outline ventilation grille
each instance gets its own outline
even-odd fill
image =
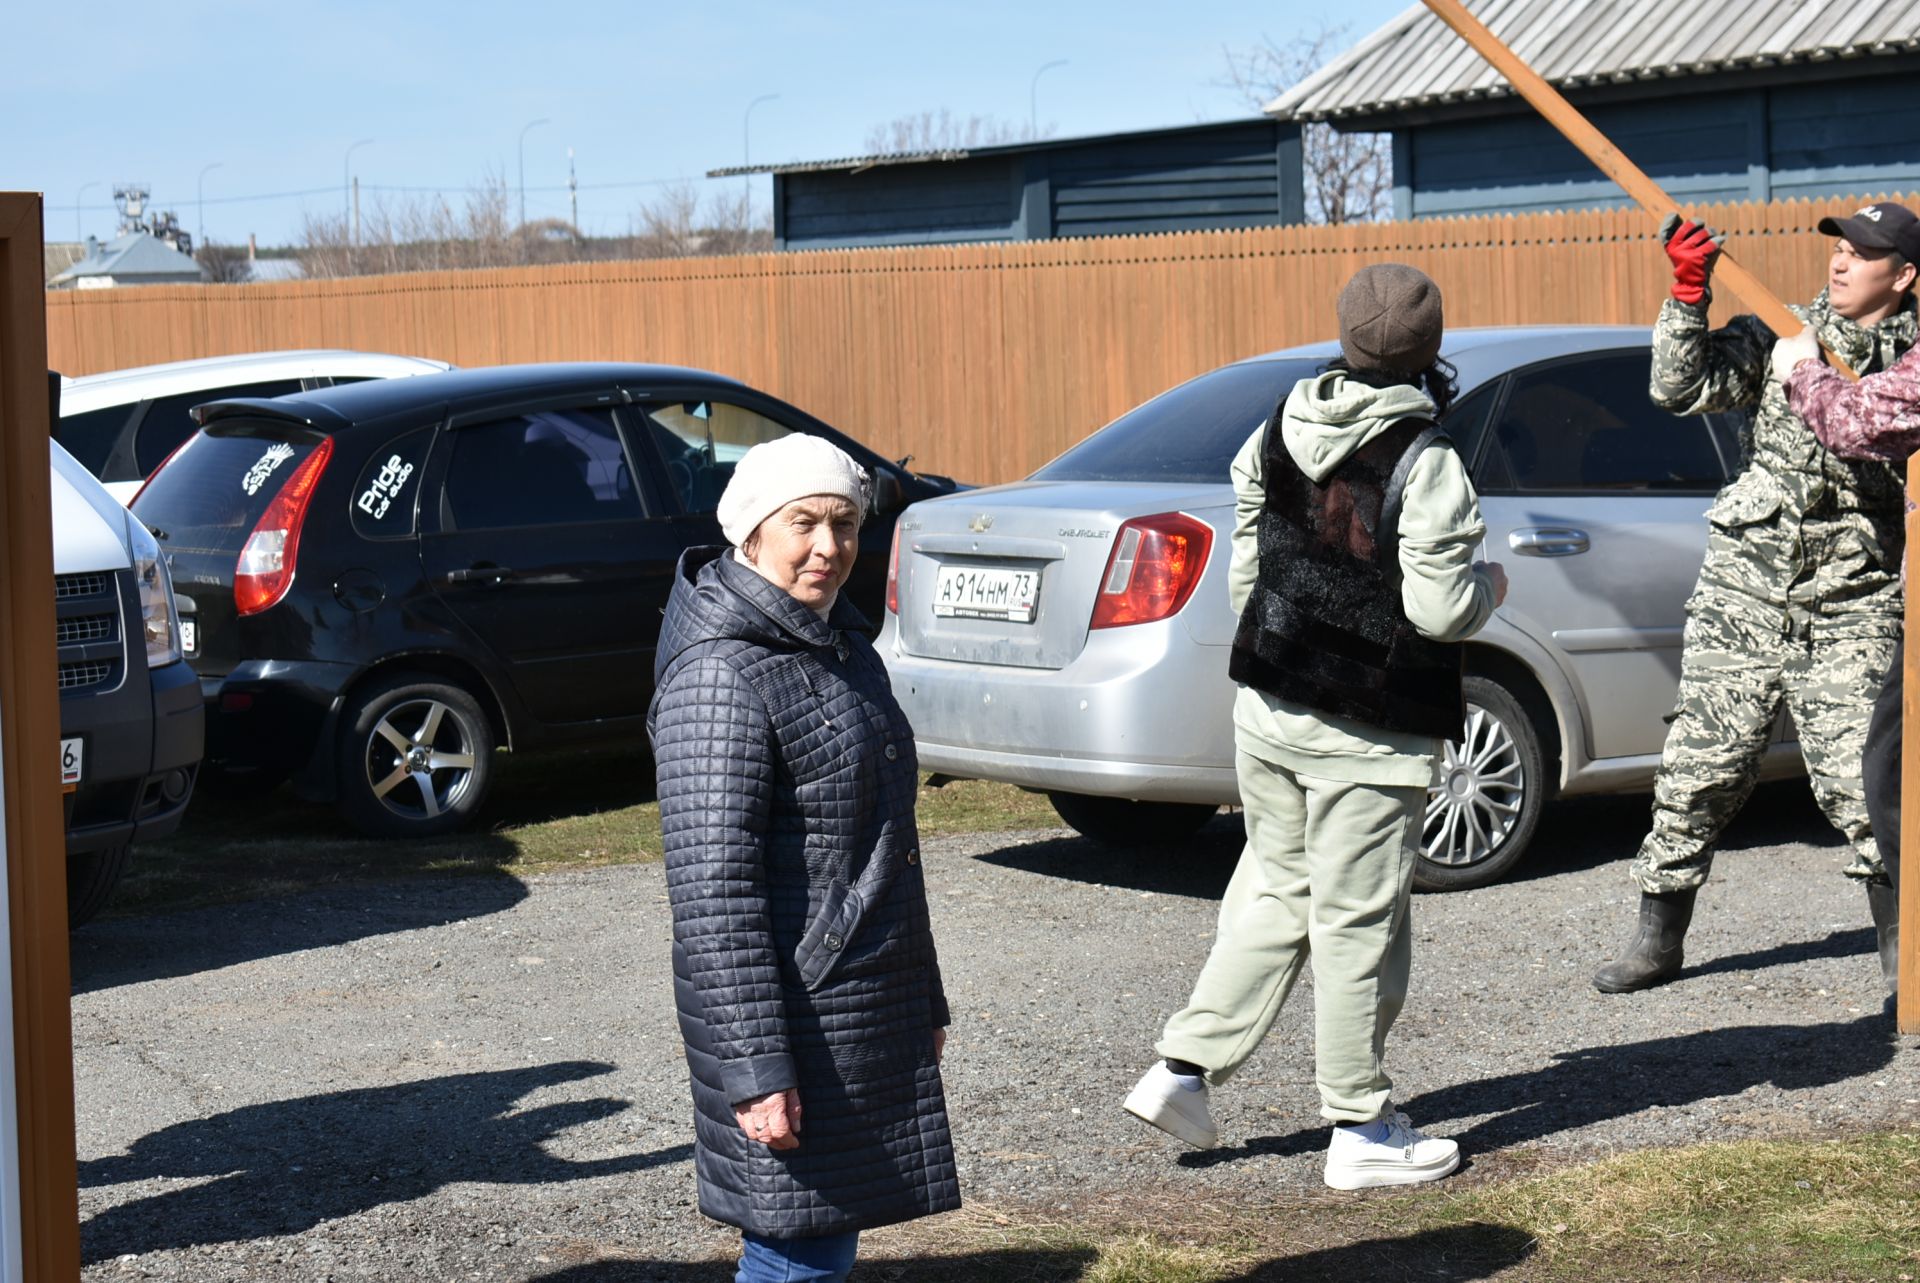
[[[81,661],[60,664],[58,682],[61,692],[100,684],[108,680],[113,671],[113,661]]]
[[[114,634],[114,616],[110,614],[62,618],[57,621],[57,645],[69,645],[111,639]]]
[[[103,594],[108,590],[109,578],[106,573],[91,572],[56,576],[56,601]]]

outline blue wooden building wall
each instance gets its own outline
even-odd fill
[[[777,174],[774,178],[775,236],[780,248],[795,249],[1027,239],[1261,226],[1304,222],[1299,133],[1295,125],[1259,120],[1226,125],[989,149],[962,160],[880,165],[857,173],[834,170]]]
[[[1683,200],[1699,202],[1757,200],[1920,189],[1920,85],[1911,74],[1868,75],[1854,62],[1846,79],[1689,93],[1583,106],[1593,123],[1670,193]],[[1628,205],[1632,202],[1537,114],[1518,113],[1405,126],[1394,131],[1395,217],[1399,219]],[[1843,67],[1829,62],[1828,76]]]

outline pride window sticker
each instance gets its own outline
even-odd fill
[[[399,454],[393,454],[386,462],[357,501],[357,506],[375,520],[383,519],[393,506],[415,469],[415,464],[403,460]]]

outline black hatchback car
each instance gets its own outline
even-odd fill
[[[216,779],[263,784],[290,776],[301,795],[334,802],[357,829],[382,836],[433,835],[461,824],[482,805],[495,746],[525,749],[635,738],[642,733],[662,612],[681,550],[723,540],[714,510],[736,461],[753,445],[797,432],[828,438],[871,470],[876,496],[848,593],[875,624],[881,618],[893,521],[910,502],[955,490],[952,480],[912,474],[789,405],[733,380],[697,370],[645,365],[580,364],[491,367],[326,388],[269,400],[224,400],[196,408],[200,429],[156,471],[131,506],[169,553],[188,652],[206,699],[208,763]]]

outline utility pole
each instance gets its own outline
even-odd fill
[[[1068,60],[1062,59],[1045,63],[1035,72],[1030,83],[1030,116],[1029,139],[1038,139],[1037,118],[1037,86],[1040,78],[1046,71],[1058,67],[1068,65]]]
[[[82,224],[82,204],[86,192],[92,188],[105,185],[101,182],[96,181],[83,184],[76,195],[75,211],[76,217],[76,242],[82,243],[86,240]]]
[[[200,171],[196,181],[197,233],[198,243],[203,246],[207,243],[204,221],[204,198],[203,194],[204,180],[207,173],[222,166],[222,162],[212,162],[203,167]]]
[[[569,177],[568,182],[570,206],[570,222],[576,247],[583,241],[579,228],[577,193],[577,181],[574,162],[574,149],[569,145],[567,152],[569,167]]]
[[[762,103],[777,100],[779,94],[765,94],[755,98],[748,104],[743,113],[743,165],[750,166],[750,120],[753,109]],[[747,199],[746,222],[750,229],[752,224],[752,175],[743,173],[743,184]]]
[[[524,140],[527,133],[533,128],[551,123],[548,118],[539,118],[524,125],[519,134],[517,145],[518,172],[519,226],[524,228],[526,222],[524,168]]]
[[[350,190],[352,186],[351,173],[351,157],[354,151],[363,146],[371,144],[374,140],[364,139],[352,143],[346,151],[343,161],[343,221],[350,214],[351,194]]]
[[[353,216],[352,243],[356,250],[359,246],[361,238],[360,185],[357,174],[352,181],[352,212]]]

